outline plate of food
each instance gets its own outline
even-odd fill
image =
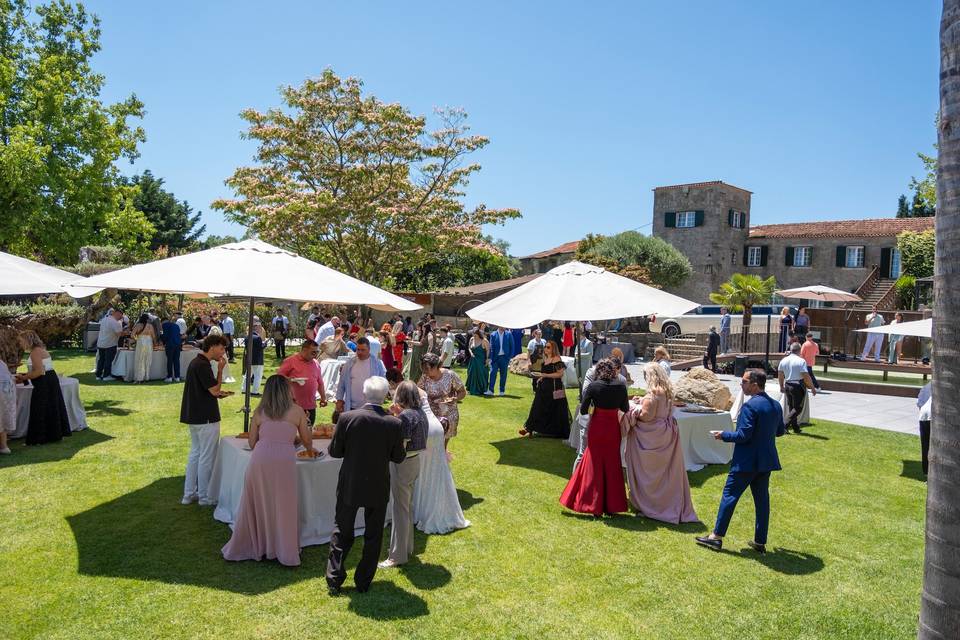
[[[335,425],[331,424],[321,424],[313,426],[312,433],[315,438],[324,439],[332,439],[334,431]]]
[[[250,432],[244,432],[237,434],[235,437],[239,439],[249,439],[250,434],[248,433]]]
[[[711,407],[707,407],[698,405],[688,405],[682,410],[687,413],[702,414],[713,414],[722,413],[722,411]]]
[[[293,377],[288,379],[291,381],[301,386],[302,386],[306,383],[307,379],[303,377]]]
[[[302,460],[316,460],[322,457],[322,453],[312,449],[305,449],[297,452],[296,457]]]

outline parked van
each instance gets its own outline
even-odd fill
[[[702,305],[696,309],[681,316],[650,317],[650,332],[659,332],[666,337],[674,337],[684,334],[708,333],[711,325],[720,331],[721,305]],[[773,334],[779,333],[779,320],[781,309],[786,306],[790,309],[790,314],[795,315],[799,309],[795,306],[791,305],[756,305],[752,309],[752,315],[750,327],[750,333],[767,333],[767,314],[771,315],[770,329]],[[731,335],[742,334],[742,313],[731,313]]]

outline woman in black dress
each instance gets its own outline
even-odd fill
[[[38,335],[32,331],[24,331],[20,337],[21,348],[29,352],[26,374],[18,374],[17,383],[29,381],[33,387],[31,396],[28,428],[26,436],[26,445],[32,445],[59,441],[65,436],[72,436],[67,413],[61,390],[59,377],[53,367],[52,359]]]
[[[548,341],[544,350],[544,358],[539,377],[536,376],[537,386],[528,417],[523,428],[519,432],[522,437],[535,434],[551,437],[569,438],[570,416],[563,380],[565,366],[559,356],[555,343]]]
[[[793,331],[793,320],[788,307],[783,307],[781,311],[779,343],[778,348],[781,353],[786,352],[788,346],[790,333]]]

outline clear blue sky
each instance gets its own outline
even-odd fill
[[[474,131],[489,137],[492,143],[475,157],[484,166],[469,187],[468,202],[521,209],[524,218],[487,230],[509,241],[515,255],[524,255],[593,233],[611,233],[650,224],[653,186],[719,179],[753,191],[753,223],[766,223],[891,216],[912,175],[922,174],[916,151],[931,152],[937,106],[939,0],[813,1],[809,2],[717,1],[586,3],[536,2],[186,2],[143,3],[96,0],[85,4],[103,19],[103,49],[94,64],[107,78],[108,100],[134,92],[145,102],[147,141],[137,164],[122,171],[153,170],[176,195],[202,211],[210,234],[240,233],[208,205],[229,192],[222,183],[237,167],[250,162],[254,146],[240,139],[240,109],[278,105],[277,88],[333,68],[340,76],[359,76],[370,93],[425,114],[438,104],[466,108]]]

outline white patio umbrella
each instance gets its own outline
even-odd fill
[[[178,294],[200,294],[249,298],[249,313],[252,320],[256,299],[272,299],[321,302],[330,304],[365,305],[380,310],[410,311],[422,308],[418,304],[325,266],[259,240],[246,240],[219,246],[206,250],[130,267],[88,278],[83,285],[151,292]],[[244,431],[248,428],[251,385],[246,385],[244,416]],[[245,348],[246,371],[250,370],[250,350]],[[247,345],[252,341],[252,322],[248,322]]]
[[[72,297],[80,298],[92,295],[98,292],[99,288],[78,287],[71,289],[63,286],[69,284],[78,284],[87,280],[82,276],[39,263],[16,255],[0,252],[0,295],[11,296],[22,296],[68,292]]]
[[[805,299],[832,302],[858,302],[863,300],[858,295],[823,285],[814,285],[810,286],[776,291],[776,293],[785,298]]]
[[[922,338],[932,338],[932,317],[920,320],[905,322],[897,324],[888,324],[877,327],[858,329],[858,332],[919,337]]]

